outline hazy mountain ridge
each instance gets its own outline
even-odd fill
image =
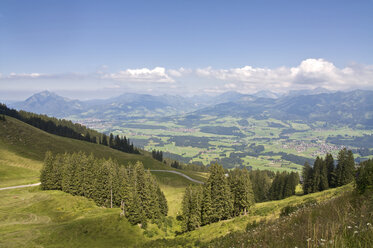
[[[337,92],[331,93],[324,89],[317,88],[313,91],[308,91],[301,94],[294,92],[276,98],[268,92],[260,92],[256,95],[249,95],[236,92],[227,92],[218,96],[188,97],[165,95],[156,96],[147,94],[126,93],[119,96],[103,100],[94,100],[86,101],[72,100],[47,91],[36,94],[21,102],[10,104],[13,108],[60,117],[74,116],[78,118],[119,119],[124,119],[134,117],[161,117],[175,115],[193,115],[198,117],[202,115],[226,116],[264,118],[270,117],[283,120],[321,121],[354,125],[373,126],[373,91],[358,90],[347,92]],[[266,94],[272,97],[259,97]]]
[[[207,114],[221,117],[226,116],[264,118],[270,117],[282,120],[322,121],[330,123],[356,125],[373,126],[373,95],[373,91],[368,91],[357,90],[349,92],[323,93],[319,94],[290,96],[284,96],[277,99],[263,98],[253,98],[248,100],[244,99],[233,103],[232,102],[224,103],[198,110],[192,114],[203,115]]]

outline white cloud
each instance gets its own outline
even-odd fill
[[[3,78],[13,79],[17,79],[34,78],[38,78],[47,76],[46,74],[36,73],[16,73],[12,72],[7,76]]]
[[[156,83],[155,92],[171,92],[186,94],[192,94],[204,92],[217,93],[233,90],[243,93],[254,93],[261,90],[268,90],[279,93],[291,90],[310,89],[321,87],[332,90],[368,89],[373,90],[373,65],[352,64],[341,68],[324,59],[315,59],[311,58],[300,62],[297,66],[292,67],[264,68],[247,65],[242,67],[218,69],[210,67],[193,69],[188,69],[181,67],[177,69],[167,69],[162,67],[131,69],[125,69],[119,72],[109,73],[106,66],[99,67],[103,70],[84,74],[80,73],[20,73],[0,74],[0,90],[8,89],[37,89],[55,88],[60,90],[78,88],[99,88],[134,89],[139,92],[149,89],[149,83]]]
[[[373,88],[373,66],[368,66],[356,65],[343,68],[337,68],[334,64],[323,59],[306,59],[300,63],[297,67],[282,67],[273,69],[265,68],[255,68],[251,66],[245,66],[241,68],[223,69],[214,69],[210,67],[196,70],[196,74],[201,77],[207,77],[223,81],[229,81],[230,83],[224,85],[225,88],[231,84],[235,84],[238,91],[245,92],[252,92],[256,90],[261,90],[265,89],[277,91],[286,91],[290,89],[295,89],[323,87],[333,90],[341,90],[355,88]]]
[[[181,67],[178,69],[171,69],[167,70],[168,74],[169,74],[174,77],[181,77],[186,75],[187,74],[191,73],[193,71],[190,69],[188,69]]]
[[[156,67],[153,69],[144,68],[140,69],[127,69],[123,71],[119,71],[118,73],[108,74],[104,75],[103,78],[108,79],[112,79],[117,81],[126,82],[146,82],[153,83],[151,82],[162,83],[172,83],[176,81],[166,73],[166,69],[162,67]]]

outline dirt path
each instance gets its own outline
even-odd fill
[[[167,170],[149,170],[152,172],[167,172],[177,174],[191,181],[196,183],[203,184],[203,182],[192,178],[182,173],[177,171]]]
[[[39,183],[24,185],[12,186],[8,187],[0,188],[0,190],[15,189],[18,188],[31,187],[40,185],[41,184],[39,181]]]

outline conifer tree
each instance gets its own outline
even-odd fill
[[[62,185],[63,171],[64,167],[63,157],[61,154],[57,154],[54,159],[53,166],[53,173],[54,181],[53,179],[54,186],[53,184],[53,189],[58,190],[62,190]]]
[[[110,147],[114,147],[114,137],[112,133],[110,133],[109,138],[109,145]]]
[[[157,187],[157,191],[159,206],[160,211],[161,215],[166,216],[167,216],[168,212],[168,207],[166,198],[164,194],[160,189],[161,188]]]
[[[285,198],[289,197],[295,193],[294,191],[295,187],[295,176],[294,178],[293,174],[287,174],[289,175],[285,175],[283,180],[285,181],[282,197]]]
[[[210,175],[207,182],[210,186],[211,191],[210,196],[211,194],[211,207],[212,213],[211,218],[213,222],[214,222],[230,218],[232,214],[233,210],[233,203],[229,186],[223,167],[217,164],[212,164],[210,168]]]
[[[213,222],[212,215],[213,211],[214,211],[212,207],[211,188],[211,183],[208,183],[208,182],[204,184],[203,189],[203,195],[201,207],[201,219],[202,225],[204,225],[209,224]]]
[[[354,176],[355,165],[354,160],[353,154],[351,150],[347,151],[347,149],[345,148],[339,152],[338,155],[338,162],[336,171],[337,179],[337,185],[340,186],[350,183],[353,180]]]
[[[94,185],[96,180],[95,175],[95,167],[96,167],[95,163],[97,163],[92,153],[87,157],[86,163],[86,167],[83,181],[84,195],[86,197],[92,199],[95,188],[95,186]]]
[[[102,135],[101,144],[107,146],[108,144],[107,136],[104,134]]]
[[[328,179],[328,183],[329,187],[333,188],[336,187],[336,173],[335,169],[334,160],[332,154],[328,153],[325,158],[325,162],[327,169]]]
[[[304,194],[308,194],[313,192],[313,170],[311,166],[310,166],[308,162],[306,162],[303,168],[302,176],[303,178],[303,186],[302,184]]]
[[[200,227],[202,223],[202,218],[201,214],[202,210],[201,206],[202,202],[202,190],[203,190],[201,186],[188,186],[185,192],[182,203],[183,229],[185,231],[190,231],[196,229]]]
[[[45,156],[44,163],[40,173],[41,189],[46,190],[50,190],[54,189],[53,187],[54,183],[54,179],[53,170],[54,159],[53,154],[49,151],[47,151]]]
[[[317,157],[314,163],[313,168],[313,185],[312,192],[316,192],[320,191],[320,180],[321,176],[320,174],[322,166],[323,161],[322,160],[320,157]]]
[[[236,216],[242,213],[246,214],[250,206],[254,205],[254,195],[250,178],[249,174],[246,168],[242,169],[243,170],[236,168],[229,173],[228,179],[233,199],[233,203],[234,215]]]
[[[326,161],[322,159],[321,161],[320,174],[320,178],[319,191],[321,191],[325,190],[329,188],[328,177],[328,170],[327,166]]]
[[[250,177],[252,184],[255,200],[255,202],[261,202],[266,201],[268,200],[268,196],[269,190],[271,186],[271,180],[266,172],[267,171],[254,170],[250,172]]]

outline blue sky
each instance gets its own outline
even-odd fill
[[[33,1],[1,0],[0,8],[0,99],[17,99],[38,91],[46,89],[59,92],[67,96],[89,98],[104,97],[129,91],[179,94],[216,93],[232,90],[249,93],[261,90],[271,90],[283,92],[293,89],[324,87],[335,90],[373,87],[373,4],[373,0],[343,1],[301,1],[265,1],[178,1]]]

